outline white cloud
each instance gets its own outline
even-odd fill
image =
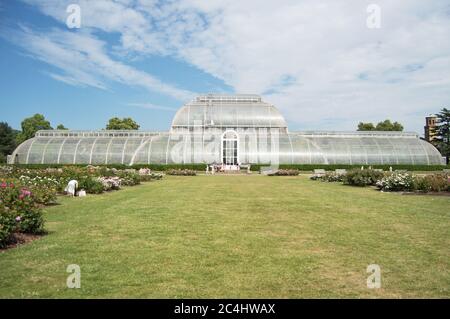
[[[279,107],[290,121],[300,128],[353,129],[359,120],[379,121],[387,117],[404,122],[407,129],[422,131],[423,116],[448,104],[450,100],[450,8],[447,0],[424,1],[420,0],[400,1],[380,0],[376,2],[381,8],[381,29],[367,29],[366,24],[366,8],[370,1],[353,0],[347,1],[280,0],[274,1],[248,0],[244,1],[200,0],[166,1],[141,0],[113,2],[100,0],[92,1],[81,0],[83,28],[120,34],[120,44],[114,47],[120,54],[169,55],[187,62],[222,80],[239,92],[264,94],[265,98]],[[70,1],[46,1],[35,2],[43,12],[63,22],[66,16],[65,7]],[[120,63],[113,75],[125,82],[130,79],[121,79],[121,69],[128,67]],[[85,82],[97,83],[84,74],[79,74],[76,78],[86,76]],[[99,57],[86,55],[86,61]],[[142,75],[137,74],[131,77],[134,81]]]
[[[18,31],[10,32],[16,44],[24,48],[34,58],[56,67],[61,73],[49,72],[50,76],[55,79],[72,85],[91,86],[107,90],[109,80],[132,86],[142,87],[151,91],[159,92],[183,101],[190,99],[196,94],[163,82],[148,73],[139,70],[122,62],[112,59],[107,52],[105,43],[97,38],[87,30],[87,32],[70,32],[57,29],[45,33],[33,31],[25,26]]]

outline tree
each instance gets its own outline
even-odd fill
[[[446,163],[449,164],[450,150],[450,110],[444,107],[437,115],[437,122],[436,126],[433,130],[434,136],[434,140],[438,149],[445,158],[446,156]]]
[[[395,122],[393,123],[388,119],[385,120],[380,122],[378,122],[376,126],[372,123],[368,123],[360,122],[358,125],[358,131],[403,131],[403,127],[399,122]]]
[[[6,162],[6,159],[7,155],[11,155],[14,150],[16,146],[16,136],[18,132],[10,127],[7,122],[0,122],[0,163],[2,163]]]
[[[372,124],[374,123],[366,123],[360,122],[358,125],[358,129],[356,130],[361,131],[374,131],[375,129],[374,125]]]
[[[63,124],[59,124],[56,129],[59,130],[68,130],[68,128],[66,128]]]
[[[120,119],[116,117],[110,119],[106,127],[107,130],[138,130],[140,126],[132,119],[130,118],[126,118]]]
[[[392,123],[390,120],[386,119],[387,120],[378,123],[375,128],[376,131],[403,131],[403,127],[400,123],[396,122]]]
[[[17,138],[17,142],[20,143],[24,141],[33,137],[38,130],[51,130],[52,128],[49,121],[48,122],[42,114],[36,114],[31,117],[24,119],[21,124],[22,130],[22,132],[18,134]]]

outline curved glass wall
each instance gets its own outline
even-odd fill
[[[284,118],[275,107],[261,101],[260,96],[250,95],[205,95],[180,108],[173,121],[170,132],[122,131],[61,131],[55,130],[39,131],[35,137],[22,143],[9,158],[9,163],[38,164],[126,164],[215,163],[230,162],[268,164],[359,164],[363,165],[380,164],[419,164],[424,165],[443,164],[443,158],[434,146],[422,140],[414,133],[392,132],[288,132]],[[231,146],[224,142],[224,132],[236,132],[236,138],[230,139]]]
[[[414,136],[400,134],[396,136],[374,135],[370,136],[346,135],[319,135],[299,133],[261,132],[257,130],[240,130],[236,128],[238,135],[238,150],[240,163],[317,164],[419,164],[423,165],[442,164],[442,158],[439,152],[430,144]],[[47,164],[51,163],[64,164],[129,164],[204,163],[222,163],[221,151],[222,131],[215,133],[169,133],[146,137],[100,137],[96,138],[86,137],[36,137],[21,144],[15,151],[12,157],[16,163],[33,164]]]

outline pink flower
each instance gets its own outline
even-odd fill
[[[18,222],[22,221],[21,220],[21,216],[18,216],[14,219]]]
[[[26,189],[22,189],[21,191],[21,195],[18,197],[22,196],[21,200],[23,198],[31,195],[31,192],[30,191]]]
[[[6,188],[7,186],[8,185],[4,182],[2,182],[1,187],[2,188]]]

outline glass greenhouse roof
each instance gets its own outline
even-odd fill
[[[259,96],[253,95],[232,95],[228,96],[212,94],[198,97],[193,101],[182,107],[176,114],[172,123],[172,128],[201,126],[202,127],[249,127],[286,128],[287,126],[283,116],[273,105],[263,102]]]

